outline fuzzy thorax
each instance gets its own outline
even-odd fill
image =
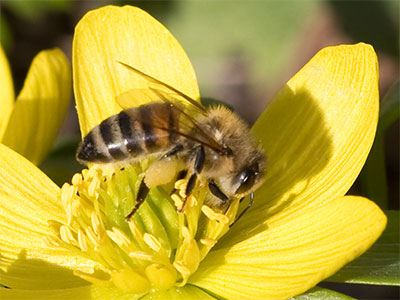
[[[187,179],[178,180],[175,184],[175,191],[171,196],[162,187],[152,188],[145,202],[144,202],[128,223],[125,219],[134,205],[137,190],[144,175],[140,167],[131,165],[121,169],[106,171],[100,168],[92,167],[74,175],[71,184],[64,184],[59,195],[59,201],[65,212],[65,221],[61,223],[50,219],[48,224],[54,233],[46,237],[46,242],[54,246],[61,247],[94,261],[97,266],[90,274],[75,270],[74,274],[94,284],[110,287],[115,287],[123,291],[136,294],[144,294],[153,290],[165,290],[175,286],[184,286],[190,275],[196,271],[201,261],[222,236],[227,232],[236,215],[239,201],[235,200],[224,215],[203,204],[208,190],[198,185],[190,196],[184,202]],[[177,211],[184,205],[182,212]]]

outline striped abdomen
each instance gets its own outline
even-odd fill
[[[90,131],[84,139],[78,149],[76,157],[78,161],[85,164],[90,162],[99,163],[107,163],[133,159],[146,155],[166,151],[174,144],[177,137],[175,133],[178,128],[179,111],[168,103],[151,103],[138,107],[125,110],[104,120]]]

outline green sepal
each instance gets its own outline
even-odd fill
[[[328,289],[318,287],[314,287],[305,293],[295,297],[288,299],[289,300],[353,300],[355,299],[351,297]]]

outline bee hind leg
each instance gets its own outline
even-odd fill
[[[169,151],[160,157],[159,160],[161,160],[175,155],[180,152],[184,149],[183,145],[179,144],[178,144]]]
[[[126,221],[129,221],[133,215],[134,215],[141,205],[145,200],[147,196],[149,191],[149,187],[146,184],[143,178],[139,187],[136,198],[136,203],[134,207],[130,213],[125,217]]]

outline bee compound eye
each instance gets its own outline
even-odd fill
[[[254,186],[256,178],[257,173],[255,170],[251,169],[247,169],[243,171],[242,171],[239,176],[239,182],[240,184],[237,190],[236,189],[236,194],[241,194],[246,192]]]

